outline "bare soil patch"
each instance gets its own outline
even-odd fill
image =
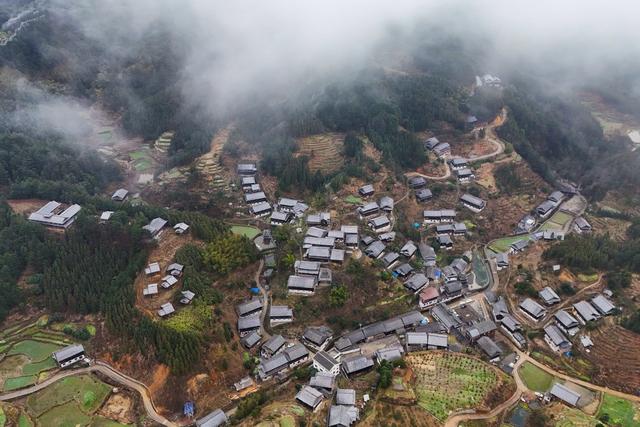
[[[111,419],[124,424],[133,424],[136,418],[135,409],[135,400],[124,392],[112,393],[98,413],[105,418]]]
[[[6,201],[13,211],[18,214],[28,214],[33,212],[40,208],[49,201],[41,199],[11,199]]]

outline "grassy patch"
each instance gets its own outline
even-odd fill
[[[599,275],[596,273],[592,274],[577,274],[577,277],[579,281],[584,282],[594,282],[598,279]]]
[[[363,202],[364,201],[360,198],[353,195],[348,195],[350,196],[345,197],[344,201],[347,203],[352,204],[362,204]]]
[[[526,362],[521,365],[518,372],[524,383],[530,390],[541,392],[545,392],[551,388],[554,377],[529,362]]]
[[[619,425],[627,427],[636,427],[640,426],[640,421],[634,419],[637,409],[632,402],[607,394],[605,394],[597,416],[600,417],[605,414],[609,415],[609,422],[613,425]]]
[[[549,220],[563,227],[569,222],[573,219],[573,217],[565,212],[557,211]]]
[[[564,405],[562,410],[557,416],[554,421],[556,427],[595,427],[598,423],[596,419],[577,409],[566,407]]]
[[[35,384],[37,377],[36,375],[26,375],[18,377],[11,378],[7,378],[4,383],[3,388],[4,391],[10,391],[23,388],[31,385]]]
[[[93,325],[86,325],[86,329],[92,337],[96,335],[96,327]]]
[[[70,401],[62,405],[54,407],[47,411],[42,416],[38,417],[38,424],[44,426],[74,427],[79,426],[86,426],[91,422],[92,418],[80,410],[75,402]]]
[[[21,427],[32,427],[35,425],[34,424],[28,415],[24,413],[21,413],[18,420],[18,426]]]
[[[60,346],[52,343],[47,343],[30,340],[26,340],[15,344],[8,354],[12,355],[23,354],[29,357],[34,362],[38,362],[50,357],[53,352],[61,348]]]
[[[110,391],[110,387],[106,384],[89,375],[69,377],[55,383],[43,390],[30,396],[27,400],[27,408],[30,414],[38,417],[53,407],[61,405],[73,401],[76,407],[87,413],[91,413],[101,406]],[[45,425],[56,425],[54,424],[42,424]],[[88,394],[92,392],[92,397]]]
[[[526,235],[521,236],[512,236],[503,238],[496,240],[489,245],[489,249],[497,253],[504,252],[508,252],[510,245],[520,240],[527,240],[530,238]]]
[[[280,427],[296,427],[296,423],[294,417],[290,415],[287,415],[282,417],[279,421]]]
[[[244,236],[250,239],[252,239],[259,235],[261,232],[259,228],[249,226],[239,225],[232,225],[231,227],[231,231],[235,234]]]
[[[53,358],[49,357],[39,362],[31,363],[28,364],[23,367],[22,371],[24,375],[36,375],[41,372],[49,370],[55,368],[56,364]]]
[[[0,427],[4,427],[6,423],[6,416],[2,407],[0,407]]]

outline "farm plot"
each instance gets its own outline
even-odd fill
[[[559,211],[552,215],[552,217],[543,224],[540,229],[541,231],[550,230],[562,230],[573,220],[573,216],[572,216],[567,213]]]
[[[612,425],[618,425],[632,427],[640,427],[640,412],[639,408],[629,401],[607,394],[605,394],[601,405],[598,412],[598,418],[601,418],[606,415]]]
[[[261,233],[261,230],[256,227],[241,225],[231,225],[231,231],[235,234],[244,236],[250,239],[253,239]]]
[[[44,342],[32,340],[23,340],[16,342],[10,342],[7,347],[8,350],[7,355],[0,363],[0,386],[5,391],[16,390],[36,383],[39,373],[56,368],[54,360],[50,357],[52,352],[61,348],[60,345],[49,342]]]
[[[313,172],[318,171],[329,174],[337,171],[344,165],[343,150],[344,134],[328,133],[326,134],[314,135],[299,139],[298,144],[299,148],[298,153],[309,158],[308,168]]]
[[[539,392],[545,392],[549,390],[552,384],[554,377],[536,366],[529,362],[526,362],[520,366],[518,373],[526,386],[531,390]]]
[[[584,356],[597,368],[593,378],[596,383],[601,384],[629,393],[636,393],[640,386],[640,354],[638,350],[640,346],[640,336],[617,325],[598,328],[590,334],[594,344],[590,353]],[[626,369],[619,369],[622,365]]]
[[[481,411],[490,409],[493,404],[501,403],[503,395],[513,387],[513,381],[493,367],[478,359],[460,354],[433,352],[413,353],[407,356],[406,361],[413,371],[415,376],[415,387],[419,406],[426,410],[439,420],[444,420],[453,411],[471,408],[475,408]]]
[[[498,239],[490,243],[488,247],[491,250],[496,253],[505,252],[509,250],[510,245],[520,240],[528,240],[530,236],[524,235],[519,236],[511,236]]]
[[[74,377],[68,377],[28,397],[26,403],[26,407],[30,416],[37,419],[39,425],[72,425],[80,424],[85,425],[92,419],[92,415],[104,402],[110,391],[110,386],[89,375],[83,375]],[[65,420],[62,424],[59,420]]]

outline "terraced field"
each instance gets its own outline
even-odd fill
[[[50,329],[59,326],[60,331],[66,326],[76,329],[83,325],[48,324],[48,317],[44,317],[35,322],[18,325],[4,330],[0,334],[4,342],[0,347],[0,354],[6,355],[0,362],[0,390],[6,391],[19,389],[36,383],[41,374],[56,368],[56,364],[50,354],[55,351],[74,342],[71,338],[62,332]],[[86,325],[87,331],[95,333],[94,325]]]
[[[634,395],[640,388],[640,352],[640,336],[617,325],[598,328],[590,334],[594,344],[590,353],[585,357],[597,367],[597,372],[593,377],[598,384],[602,384]],[[620,369],[621,365],[625,369]]]
[[[309,169],[314,172],[317,171],[328,174],[335,172],[341,168],[344,164],[344,160],[342,152],[343,148],[344,134],[328,133],[327,134],[313,135],[298,140],[298,154],[309,157]]]

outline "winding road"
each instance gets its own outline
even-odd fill
[[[130,389],[134,390],[140,394],[142,398],[143,404],[148,416],[155,422],[168,427],[177,427],[181,425],[168,420],[157,412],[149,391],[146,385],[116,370],[112,367],[104,362],[96,361],[95,364],[88,367],[71,370],[61,371],[42,382],[33,386],[8,393],[0,395],[0,401],[7,401],[17,399],[32,394],[41,390],[60,380],[71,376],[80,375],[98,372],[104,375],[110,379]]]

